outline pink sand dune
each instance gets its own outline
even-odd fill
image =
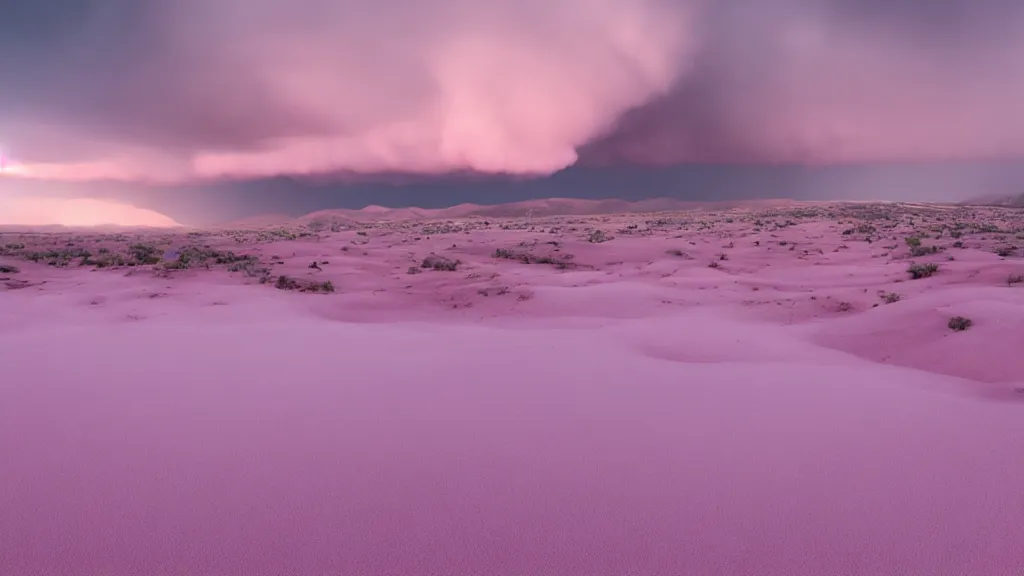
[[[907,280],[905,247],[885,248],[891,239],[855,243],[838,222],[820,219],[756,232],[751,221],[770,217],[730,211],[640,236],[627,227],[645,217],[556,224],[558,231],[490,227],[425,234],[419,223],[239,245],[222,238],[223,246],[279,259],[273,273],[334,282],[337,293],[316,296],[276,289],[219,269],[161,275],[18,263],[29,283],[0,293],[0,575],[496,575],[1005,576],[1024,573],[1024,416],[1022,340],[1024,288],[999,283],[1021,263],[970,247],[927,256],[944,267],[934,278]],[[565,269],[491,256],[496,247],[573,254],[578,267]],[[459,271],[407,271],[430,253],[461,259]],[[954,333],[944,324],[953,313],[973,317],[972,329]],[[606,226],[615,239],[598,244],[586,240],[593,226]],[[882,303],[878,291],[902,293],[898,302]]]

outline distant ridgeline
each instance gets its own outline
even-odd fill
[[[0,192],[85,196],[113,198],[165,214],[181,223],[203,225],[270,214],[298,216],[330,208],[360,209],[367,206],[441,208],[467,203],[492,205],[547,198],[621,199],[629,202],[658,198],[698,201],[786,198],[800,200],[885,200],[955,202],[985,197],[1006,205],[1024,205],[1024,161],[937,164],[887,164],[827,166],[781,166],[689,165],[666,167],[572,167],[546,177],[532,179],[474,174],[454,174],[436,177],[393,175],[353,178],[315,178],[279,177],[266,179],[207,182],[172,186],[117,183],[63,184],[0,178]]]

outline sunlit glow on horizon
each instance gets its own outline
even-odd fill
[[[2,170],[0,170],[0,176],[7,176],[28,177],[32,177],[32,172],[28,166],[10,161],[5,159]]]
[[[8,176],[40,180],[69,181],[124,180],[156,180],[156,178],[148,178],[136,171],[130,170],[126,166],[114,161],[105,162],[86,162],[62,164],[58,163],[11,163],[6,165],[4,171],[0,172],[0,176]]]
[[[0,225],[33,226],[59,225],[73,227],[85,227],[109,225],[132,227],[176,227],[181,225],[169,217],[154,211],[112,201],[86,198],[79,199],[23,197],[4,198],[0,196]]]

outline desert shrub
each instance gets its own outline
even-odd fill
[[[331,281],[319,282],[306,282],[295,279],[285,275],[280,275],[275,282],[275,288],[282,290],[297,290],[310,293],[333,293],[336,289]],[[266,282],[262,279],[266,277],[261,277],[261,284]]]
[[[128,253],[134,263],[142,265],[148,265],[157,264],[161,259],[160,251],[155,246],[141,243],[137,243],[129,246]]]
[[[956,331],[964,331],[971,327],[973,323],[971,319],[961,316],[955,316],[950,319],[947,324],[950,329]]]
[[[543,264],[552,265],[559,269],[567,269],[575,266],[572,260],[572,255],[565,255],[560,258],[548,255],[542,256],[537,256],[527,252],[521,252],[508,249],[498,248],[492,255],[492,257],[501,259],[516,260],[526,264]]]
[[[1024,275],[1018,275],[1010,274],[1007,279],[1007,285],[1012,286],[1016,284],[1024,283]]]
[[[851,310],[852,308],[852,304],[844,301],[845,302],[840,302],[838,305],[838,311],[841,312],[847,312]]]
[[[713,269],[717,269],[721,267],[720,266],[719,261],[715,260],[714,260],[709,263],[708,267]]]
[[[423,260],[421,264],[421,268],[428,269],[432,269],[438,271],[456,271],[461,262],[458,260],[451,260],[442,256],[430,255]]]
[[[905,242],[908,246],[912,248],[921,246],[921,239],[916,236],[909,236],[905,238]]]
[[[924,246],[919,244],[910,247],[910,254],[914,257],[922,257],[928,255],[937,253],[939,250],[937,246]]]
[[[180,251],[176,259],[164,263],[165,267],[171,269],[188,269],[201,266],[209,268],[211,264],[224,265],[238,264],[234,271],[243,270],[247,267],[252,267],[257,259],[253,256],[236,254],[230,251],[220,251],[206,247],[188,246]]]
[[[259,259],[255,256],[248,256],[227,266],[229,272],[242,272],[251,277],[260,277],[269,275],[270,271],[269,269],[260,265]]]
[[[955,248],[964,248],[964,245],[962,241],[961,241],[958,240],[951,245]]]
[[[83,258],[79,265],[86,266],[93,266],[97,268],[112,268],[116,267],[127,266],[128,262],[123,255],[109,252],[109,250],[105,252],[101,252],[96,256]]]
[[[935,274],[939,268],[937,264],[931,263],[924,264],[913,264],[908,267],[908,272],[911,276],[912,279],[919,279],[929,277]]]
[[[412,266],[408,268],[407,273],[411,275],[418,274],[422,273],[422,269],[418,267],[414,266]]]
[[[331,281],[326,281],[324,282],[315,282],[307,284],[307,285],[301,289],[305,292],[312,292],[333,293],[335,289]]]
[[[254,258],[252,255],[239,255],[229,251],[222,252],[213,250],[208,252],[216,264],[230,264],[244,262],[248,261]]]
[[[246,271],[255,267],[259,262],[258,258],[254,256],[245,256],[229,264],[228,270],[233,272]]]
[[[295,290],[300,288],[300,283],[296,280],[292,278],[285,275],[282,275],[277,278],[275,285],[277,289],[284,290]]]
[[[21,271],[17,267],[12,265],[0,264],[0,273],[9,274],[19,273]]]
[[[1001,246],[996,249],[995,252],[998,256],[1003,257],[1010,257],[1015,255],[1018,249],[1014,246]]]
[[[164,263],[167,269],[188,269],[193,267],[205,265],[207,261],[212,257],[212,251],[197,247],[186,247],[180,251],[176,259]]]
[[[893,292],[890,292],[881,294],[881,299],[887,304],[895,303],[901,300],[901,295],[897,293]]]
[[[590,232],[588,238],[588,242],[593,243],[600,243],[605,242],[611,240],[602,230],[594,230]]]
[[[25,254],[24,257],[29,260],[37,263],[44,262],[50,266],[59,267],[67,267],[72,260],[80,258],[87,259],[91,257],[91,253],[86,249],[72,247],[61,250],[51,250],[32,252]]]

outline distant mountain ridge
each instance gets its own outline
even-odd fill
[[[219,224],[218,227],[234,228],[283,226],[292,224],[313,225],[329,223],[380,222],[384,221],[451,220],[474,218],[511,218],[565,216],[583,216],[725,209],[742,206],[763,208],[794,205],[799,201],[787,199],[771,199],[697,202],[663,198],[632,201],[613,199],[597,200],[565,198],[552,198],[491,205],[465,203],[445,208],[390,208],[374,205],[359,209],[334,209],[320,210],[295,218],[282,215],[273,215],[250,218]]]
[[[960,203],[963,205],[988,206],[1017,207],[1024,208],[1024,193],[1016,195],[990,195],[977,197]]]
[[[638,201],[666,198],[691,202],[777,198],[801,200],[892,200],[918,202],[956,202],[979,195],[1017,195],[1024,190],[1024,160],[1016,161],[940,163],[936,164],[907,163],[819,166],[787,165],[684,165],[655,167],[633,166],[596,167],[574,166],[545,177],[519,178],[498,175],[454,174],[431,176],[390,176],[379,179],[355,180],[282,176],[255,180],[232,180],[193,182],[171,185],[119,182],[68,183],[0,178],[0,196],[29,195],[110,199],[159,212],[183,224],[204,226],[272,214],[286,215],[291,218],[326,209],[356,209],[373,205],[394,209],[442,209],[463,204],[496,205],[551,198]]]

